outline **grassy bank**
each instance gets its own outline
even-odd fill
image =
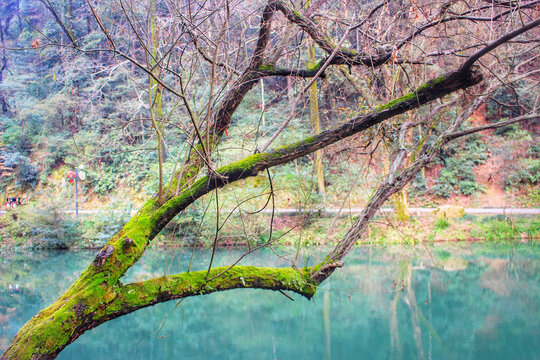
[[[257,245],[267,242],[271,236],[272,242],[281,245],[304,246],[332,244],[342,238],[355,220],[355,216],[337,217],[322,217],[314,213],[308,213],[292,216],[272,216],[268,213],[250,214],[243,212],[236,212],[227,219],[228,213],[222,212],[218,218],[214,211],[187,211],[171,222],[153,242],[153,246],[210,247],[216,237],[216,224],[219,220],[218,246],[234,246]],[[72,214],[63,213],[55,203],[42,207],[24,206],[9,212],[0,218],[1,246],[12,248],[66,248],[96,248],[102,246],[130,217],[131,207],[108,208],[99,213],[76,217]],[[397,221],[393,214],[384,214],[376,217],[370,226],[364,244],[409,244],[464,241],[496,241],[523,242],[538,241],[540,237],[540,217],[473,216],[469,215],[455,219],[438,218],[434,215],[413,216],[406,222]]]

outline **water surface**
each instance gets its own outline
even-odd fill
[[[312,302],[291,293],[294,302],[278,292],[259,290],[235,290],[156,305],[114,320],[84,334],[60,354],[59,359],[355,359],[539,359],[540,351],[536,343],[540,336],[539,304],[540,262],[540,246],[533,244],[500,247],[484,244],[421,247],[357,248],[349,255],[344,268],[336,272],[321,288]],[[0,253],[0,352],[6,348],[11,338],[22,325],[39,310],[50,303],[75,280],[80,272],[93,259],[95,252],[48,252],[19,253]],[[142,280],[167,273],[171,274],[186,270],[191,253],[187,250],[149,250],[124,281]],[[247,259],[246,263],[273,266],[287,266],[270,251],[264,251]],[[240,250],[219,250],[216,265],[230,262],[241,254]],[[208,252],[199,251],[192,269],[203,269],[208,260]]]

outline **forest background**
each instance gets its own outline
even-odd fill
[[[107,38],[84,0],[9,0],[1,4],[0,110],[1,167],[0,186],[3,197],[21,197],[24,204],[0,219],[4,246],[59,247],[98,247],[104,244],[160,186],[160,179],[168,179],[193,143],[185,110],[170,93],[158,93],[162,121],[156,128],[153,114],[158,106],[149,101],[148,75],[128,61],[94,49],[107,45]],[[540,226],[537,218],[512,219],[502,216],[482,218],[468,215],[459,219],[406,213],[403,206],[432,208],[444,204],[472,207],[539,207],[540,201],[539,121],[533,119],[452,142],[390,205],[404,214],[383,214],[370,227],[370,242],[413,242],[430,240],[535,238]],[[274,209],[295,209],[299,215],[291,217],[264,212],[255,217],[247,214],[266,205],[269,186],[265,173],[222,189],[218,205],[225,215],[241,205],[242,209],[220,229],[220,245],[243,245],[246,241],[261,242],[268,237],[268,223],[272,216],[275,234],[283,244],[306,244],[341,238],[355,218],[347,209],[362,208],[390,166],[395,139],[390,131],[409,116],[458,116],[458,102],[439,109],[439,113],[407,114],[366,134],[357,135],[324,149],[322,155],[307,156],[278,167],[272,175]],[[393,63],[367,71],[363,68],[340,66],[328,69],[309,91],[316,96],[302,96],[290,125],[273,144],[277,146],[294,142],[321,130],[332,128],[344,120],[396,97],[415,74],[398,61],[402,54],[396,51]],[[265,143],[276,130],[307,82],[302,76],[264,77],[248,94],[234,115],[234,120],[213,160],[224,165],[251,153],[256,146]],[[520,73],[533,72],[513,87],[501,87],[468,119],[469,125],[480,126],[525,114],[538,92],[538,56],[517,66]],[[169,224],[153,244],[209,245],[212,241],[218,215],[215,196],[208,196],[193,205]],[[189,83],[194,107],[209,100],[209,57],[214,56],[211,42],[200,34],[191,34],[199,49],[198,57],[183,58],[181,68]],[[101,13],[106,27],[113,27],[118,40],[137,48],[137,37],[121,17],[122,8],[100,1],[92,3],[96,12]],[[289,38],[297,50],[286,55],[286,62],[308,68],[321,50],[302,34],[288,28]],[[259,19],[238,14],[236,34],[225,34],[245,52],[259,29]],[[158,52],[167,44],[170,20],[165,1],[153,5],[154,38]],[[460,56],[431,57],[422,70],[427,78],[440,74],[448,64],[460,64]],[[87,176],[78,183],[79,210],[92,210],[77,217],[63,211],[75,209],[74,184],[65,177],[76,168]],[[332,11],[352,18],[354,9],[346,0],[331,5]],[[428,15],[413,1],[410,6],[409,20],[421,22]],[[312,210],[340,209],[341,218],[322,217]],[[234,72],[242,67],[240,55],[227,71]],[[344,45],[355,45],[358,35],[350,35]],[[247,11],[256,3],[237,7]],[[207,31],[220,32],[217,23]],[[80,42],[78,51],[73,50],[72,42]],[[138,2],[127,3],[134,12]],[[410,132],[411,139],[420,135]]]

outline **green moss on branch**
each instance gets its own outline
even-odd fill
[[[207,271],[200,271],[168,276],[131,284],[124,286],[116,299],[113,307],[120,309],[132,308],[132,311],[164,301],[198,295],[241,288],[253,288],[273,290],[288,290],[293,291],[309,299],[315,295],[316,285],[309,278],[309,271],[305,271],[291,268],[271,268],[248,266],[236,266],[226,271],[228,267],[218,267],[211,270],[208,279],[216,278],[207,282],[206,277]]]
[[[308,67],[308,71],[314,72],[319,71],[322,66],[324,65],[325,61],[326,60],[320,60],[315,63],[309,66]]]

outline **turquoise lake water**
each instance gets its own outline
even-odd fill
[[[156,305],[114,320],[84,334],[60,354],[59,359],[345,359],[540,359],[540,246],[534,243],[517,245],[459,244],[416,247],[357,248],[347,257],[345,267],[335,272],[310,302],[293,293],[294,302],[278,292],[259,290],[235,290]],[[96,251],[50,252],[0,253],[0,350],[4,350],[12,337],[25,321],[51,302],[74,281],[95,255]],[[123,283],[186,270],[191,253],[188,249],[162,250],[151,249],[129,273]],[[266,250],[249,257],[242,263],[270,266],[287,266],[273,252]],[[229,263],[241,254],[241,250],[218,250],[216,265]],[[204,269],[208,262],[209,251],[198,250],[193,269]],[[280,249],[283,255],[294,257],[293,249]],[[299,259],[298,266],[307,260]]]

